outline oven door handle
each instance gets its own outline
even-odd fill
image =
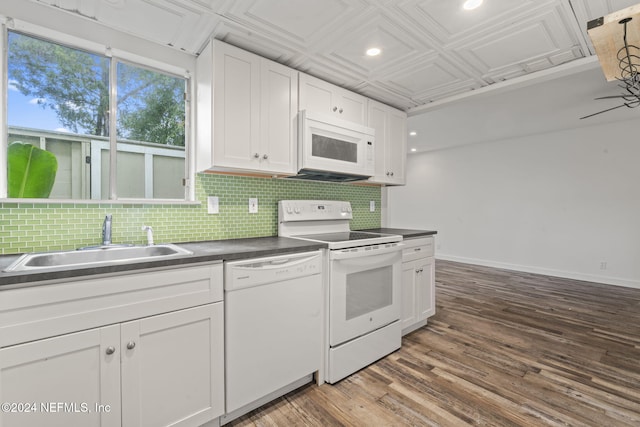
[[[333,250],[329,252],[329,256],[331,260],[336,260],[349,259],[373,256],[396,252],[401,251],[404,244],[400,243],[394,243],[392,246],[363,249],[366,247],[360,247],[355,250],[351,249]]]

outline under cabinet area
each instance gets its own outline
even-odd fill
[[[402,271],[402,334],[404,335],[417,329],[427,324],[427,319],[435,314],[435,274],[434,237],[424,237],[404,240]]]
[[[298,71],[217,40],[212,40],[198,59],[198,89],[197,170],[239,170],[278,174],[291,174],[296,172],[297,134],[296,117],[298,105]]]
[[[64,426],[199,426],[219,417],[224,412],[224,312],[222,298],[222,265],[213,265],[153,271],[1,291],[0,316],[5,334],[0,352],[0,401],[13,405],[0,413],[0,423],[3,427],[55,425]],[[93,318],[102,319],[96,328]]]
[[[368,109],[367,126],[375,128],[375,175],[369,181],[381,184],[392,185],[405,185],[405,167],[407,146],[406,113],[373,100],[368,100]]]
[[[299,80],[299,109],[331,116],[338,119],[344,120],[362,125],[366,125],[367,110],[367,98],[363,96],[341,88],[332,84],[306,74],[300,73]]]

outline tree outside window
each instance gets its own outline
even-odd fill
[[[184,199],[185,157],[185,103],[186,79],[93,53],[65,46],[11,31],[8,35],[8,114],[9,142],[21,141],[47,151],[56,156],[58,167],[50,197],[66,199],[107,199],[112,194],[119,198],[143,198]],[[110,150],[117,148],[115,159],[117,165],[115,178],[110,177],[111,156]],[[112,127],[110,112],[115,102],[115,135],[110,135]],[[116,99],[110,99],[110,84],[116,82]]]

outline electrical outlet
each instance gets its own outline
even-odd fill
[[[606,261],[602,261],[600,264],[600,269],[602,270],[606,270],[607,268],[607,263]]]
[[[258,213],[258,198],[249,198],[249,213]]]
[[[219,198],[216,196],[208,196],[207,199],[208,214],[218,214],[219,212]]]
[[[370,212],[375,212],[376,207],[375,206],[375,201],[371,200],[370,203]]]

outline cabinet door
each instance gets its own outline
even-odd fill
[[[336,102],[333,85],[308,75],[301,73],[299,75],[299,110],[304,110],[324,114],[334,114],[333,109],[336,105]]]
[[[32,413],[0,411],[0,425],[4,427],[54,426],[77,427],[97,426],[106,427],[120,426],[120,326],[115,325],[4,348],[0,350],[0,402],[35,405],[30,407]]]
[[[389,107],[388,112],[388,127],[385,142],[385,156],[387,168],[390,171],[389,184],[405,185],[405,167],[407,152],[407,146],[406,113]]]
[[[419,260],[416,290],[417,290],[417,296],[416,300],[418,305],[417,309],[418,315],[418,320],[424,320],[434,315],[436,310],[435,301],[435,264],[433,256]]]
[[[337,104],[339,117],[340,119],[345,120],[363,125],[366,125],[367,105],[367,98],[353,92],[338,88]]]
[[[295,173],[297,146],[297,128],[296,117],[298,105],[298,72],[290,68],[262,58],[260,85],[261,84],[260,142],[259,157],[261,170],[277,173]]]
[[[214,150],[214,165],[218,167],[224,167],[250,169],[259,169],[259,136],[260,128],[259,124],[260,104],[260,57],[245,51],[214,40],[214,136],[213,140]]]
[[[366,125],[367,103],[367,98],[360,95],[311,76],[299,73],[299,110],[306,110],[332,116],[339,119],[349,121],[363,125]]]
[[[417,323],[419,321],[418,317],[416,297],[417,293],[416,285],[417,285],[417,261],[402,262],[402,306],[401,319],[403,331]]]
[[[405,185],[406,137],[406,113],[378,102],[370,100],[368,105],[367,126],[371,127],[375,129],[376,146],[375,157],[375,176],[369,180],[378,183],[396,185]]]
[[[221,415],[224,409],[223,346],[223,303],[217,303],[151,317],[123,324],[121,329],[122,365],[122,427],[147,426],[198,426]]]

